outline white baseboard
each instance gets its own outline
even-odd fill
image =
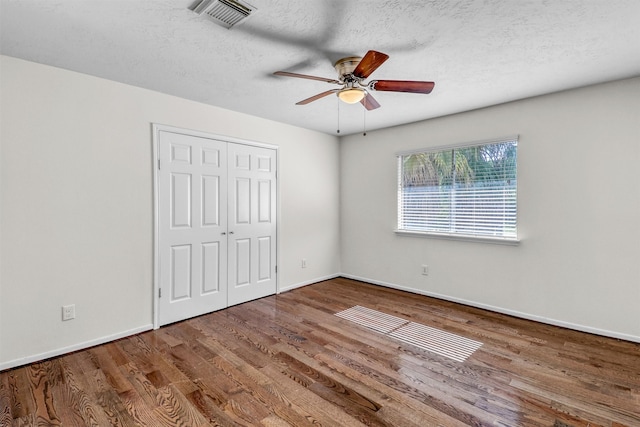
[[[542,323],[574,330],[623,340],[633,342],[640,343],[640,336],[631,335],[592,327],[540,316],[499,307],[468,300],[431,292],[372,279],[348,274],[342,274],[339,276],[368,283],[400,290],[448,301],[487,310]]]
[[[17,359],[2,363],[0,363],[0,371],[48,359],[54,357],[102,344],[154,329],[152,324],[148,324],[129,330],[80,343],[39,354]]]
[[[337,273],[335,274],[329,275],[294,284],[283,287],[279,289],[278,293],[286,292],[294,289],[312,284],[327,280],[328,280],[343,276]]]

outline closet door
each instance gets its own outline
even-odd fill
[[[228,304],[233,305],[276,293],[276,159],[276,150],[237,144],[228,144],[228,176],[229,184],[228,207],[228,249]]]
[[[227,194],[227,142],[160,130],[158,141],[159,160],[158,185],[156,192],[158,211],[157,241],[159,258],[159,275],[158,316],[159,326],[227,307],[227,212],[226,208]]]

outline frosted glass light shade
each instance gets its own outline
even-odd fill
[[[365,94],[364,90],[353,88],[345,89],[341,91],[337,94],[340,99],[344,102],[349,104],[353,104],[359,102],[364,98]]]

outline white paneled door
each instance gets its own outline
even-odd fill
[[[228,304],[233,305],[276,293],[275,263],[276,247],[276,170],[276,161],[275,150],[236,144],[228,144],[229,214],[228,221],[229,237]]]
[[[275,173],[276,161],[275,150],[161,130],[158,134],[159,163],[157,196],[158,200],[158,324],[162,325],[221,309],[231,305],[276,293],[275,264],[276,232]]]

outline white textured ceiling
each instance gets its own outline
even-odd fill
[[[84,73],[335,135],[339,123],[341,135],[362,131],[365,122],[368,130],[411,122],[571,88],[640,75],[640,0],[433,0],[429,1],[267,0],[248,0],[258,10],[243,24],[228,30],[189,11],[194,0],[0,0],[0,45],[2,54]],[[369,78],[436,81],[436,87],[430,95],[383,92],[372,93],[382,107],[368,112],[360,105],[339,104],[336,96],[329,96],[301,107],[296,102],[337,86],[317,81],[272,76],[273,71],[281,70],[336,79],[333,63],[344,56],[362,56],[370,49],[386,53],[391,57]]]

